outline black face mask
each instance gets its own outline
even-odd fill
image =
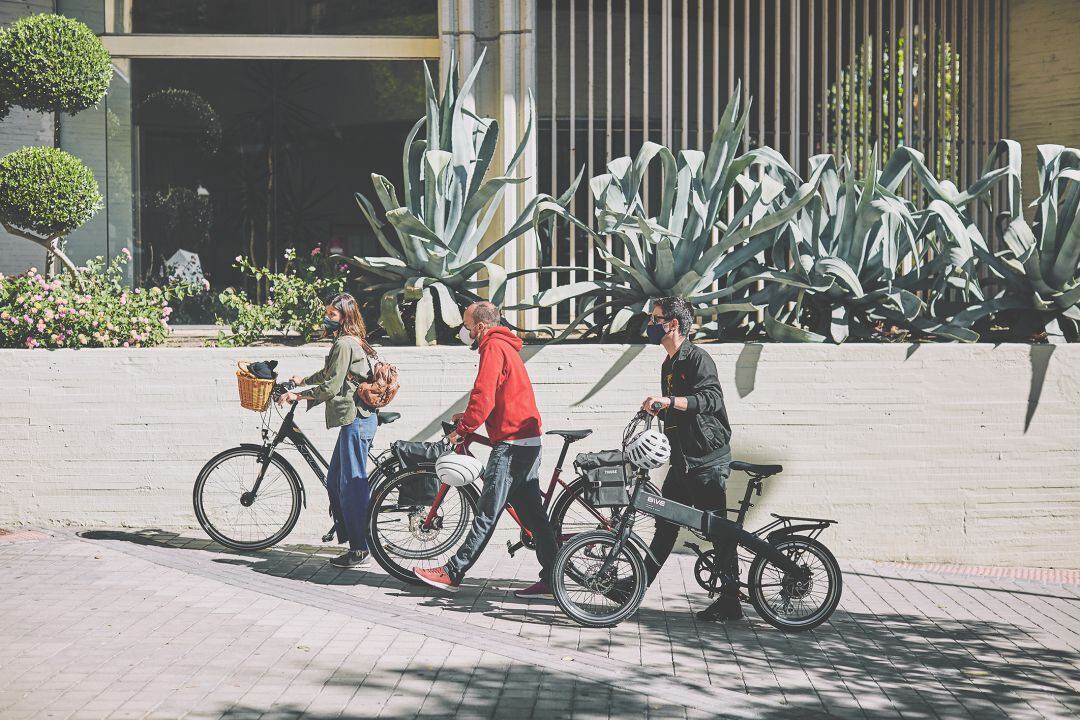
[[[328,318],[324,318],[323,322],[323,326],[325,330],[329,333],[335,333],[340,330],[342,326],[341,322]]]

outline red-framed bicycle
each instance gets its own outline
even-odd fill
[[[369,547],[373,557],[387,573],[407,583],[418,584],[413,567],[440,567],[453,555],[469,530],[478,505],[481,490],[475,485],[452,487],[439,482],[432,462],[391,474],[372,491],[368,512]],[[545,435],[562,437],[562,447],[555,467],[542,494],[543,504],[560,543],[581,531],[614,528],[625,507],[597,507],[586,501],[587,479],[578,475],[568,482],[564,480],[562,467],[572,444],[589,436],[594,431],[586,430],[550,430]],[[519,528],[517,540],[506,540],[506,547],[512,557],[519,548],[533,548],[532,534],[524,527],[512,506],[507,506],[506,513]],[[492,446],[484,435],[473,433],[464,438],[455,450],[470,455],[473,445]],[[447,435],[455,428],[453,424],[445,422],[441,425]],[[651,492],[659,492],[650,484]]]

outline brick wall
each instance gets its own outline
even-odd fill
[[[784,464],[786,472],[770,481],[752,520],[762,520],[770,510],[840,519],[828,542],[842,557],[1080,568],[1080,346],[853,345],[844,347],[776,344],[712,346],[735,428],[735,458]],[[320,366],[323,348],[34,351],[0,350],[0,376],[5,379],[4,410],[0,417],[0,525],[15,523],[192,527],[191,487],[198,470],[214,453],[243,441],[258,442],[258,415],[239,409],[231,367],[236,358],[278,357],[286,374],[307,373]],[[574,447],[585,451],[616,447],[624,425],[646,392],[656,388],[661,351],[655,347],[566,346],[526,350],[546,428],[595,428],[596,434]],[[394,439],[433,437],[440,417],[463,408],[477,359],[467,348],[394,349],[386,352],[401,368],[405,384],[394,406],[403,420],[379,430],[378,447]],[[289,452],[315,501],[304,513],[294,539],[314,540],[327,526],[323,491],[294,451]],[[300,415],[300,425],[328,452],[335,436],[322,427],[322,410]],[[544,472],[554,463],[558,445],[547,443]],[[742,477],[735,477],[732,488],[741,493]]]

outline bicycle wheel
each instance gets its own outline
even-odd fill
[[[794,578],[763,556],[757,556],[751,565],[748,576],[750,600],[760,616],[769,623],[781,630],[790,632],[810,630],[826,621],[837,607],[842,591],[842,573],[834,556],[822,543],[811,538],[800,536],[790,536],[775,542],[774,547],[810,573],[807,578]]]
[[[302,489],[298,475],[289,463],[276,453],[271,456],[257,494],[253,496],[250,492],[262,468],[264,455],[261,449],[254,447],[237,447],[223,452],[211,459],[201,470],[194,485],[193,500],[195,514],[204,531],[216,542],[236,550],[259,550],[277,544],[291,532],[299,517],[302,500]]]
[[[471,526],[477,507],[476,491],[470,486],[448,489],[439,505],[431,527],[424,529],[423,524],[430,511],[434,498],[417,499],[416,486],[439,485],[432,465],[402,472],[383,481],[373,492],[368,511],[369,550],[376,561],[388,574],[407,583],[422,584],[412,571],[414,567],[430,568],[443,565],[454,553]]]
[[[570,482],[552,505],[551,520],[558,541],[562,543],[579,533],[591,530],[603,530],[615,527],[626,507],[607,507],[597,508],[590,505],[584,500],[587,487],[587,480],[581,476]],[[655,529],[655,520],[650,517],[634,527],[635,532],[647,543],[651,542]],[[661,492],[649,481],[643,489],[658,496]]]
[[[627,542],[616,556],[616,537],[612,532],[595,530],[576,534],[563,545],[552,567],[552,587],[554,596],[560,608],[578,624],[592,628],[611,627],[634,614],[642,601],[647,585],[644,563],[635,548]],[[607,570],[603,570],[604,562],[614,556]]]

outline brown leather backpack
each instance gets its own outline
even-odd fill
[[[373,356],[373,371],[371,380],[358,384],[357,395],[368,407],[376,409],[386,406],[394,399],[400,387],[398,380],[398,371],[395,365],[381,361],[377,354]]]

